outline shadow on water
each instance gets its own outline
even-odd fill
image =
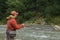
[[[54,31],[52,26],[33,26],[29,27],[25,27],[20,30],[17,30],[16,34],[17,33],[16,39],[23,40],[60,40],[60,32],[58,31]],[[5,38],[5,30],[6,32],[5,27],[7,27],[3,25],[1,26],[0,27],[0,40],[4,40]]]

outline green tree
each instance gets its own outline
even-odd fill
[[[6,0],[0,0],[0,20],[1,20],[5,17],[7,8],[8,8],[7,3],[6,5]]]

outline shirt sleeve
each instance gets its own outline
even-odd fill
[[[14,20],[10,23],[17,29],[19,29],[23,27],[22,23],[21,25],[19,25],[17,24],[16,20]]]

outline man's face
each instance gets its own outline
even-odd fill
[[[16,18],[17,17],[17,13],[14,17]]]
[[[18,14],[17,12],[14,16],[13,14],[14,18],[16,18]]]

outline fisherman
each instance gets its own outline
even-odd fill
[[[11,14],[8,18],[7,16],[7,21],[6,34],[6,40],[15,40],[16,34],[16,30],[18,30],[24,27],[24,24],[17,24],[15,17],[16,18],[18,14],[16,11],[11,11]]]

